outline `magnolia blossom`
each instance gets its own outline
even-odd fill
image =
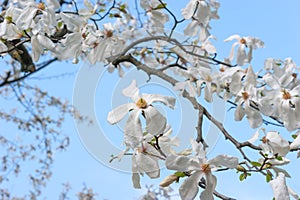
[[[160,175],[160,170],[158,162],[158,158],[152,155],[152,154],[157,152],[155,148],[150,145],[146,143],[143,143],[142,147],[136,149],[135,153],[132,157],[132,180],[134,188],[141,188],[140,183],[140,174],[146,173],[150,178],[158,178]]]
[[[253,49],[262,48],[264,45],[264,43],[260,40],[256,38],[250,37],[242,37],[238,35],[233,35],[224,40],[224,42],[228,42],[234,40],[238,40],[232,46],[229,58],[231,62],[234,58],[234,55],[235,47],[238,46],[236,57],[236,61],[237,65],[243,66],[244,65],[247,63],[250,63],[252,59],[252,51]],[[246,53],[246,48],[248,48],[249,49],[248,53]]]
[[[300,120],[300,96],[299,98],[300,90],[300,86],[296,84],[295,77],[293,70],[295,66],[290,60],[286,60],[286,63],[283,68],[273,67],[274,73],[269,72],[264,75],[263,78],[266,83],[271,89],[267,91],[265,97],[262,98],[261,101],[263,105],[272,105],[272,107],[270,115],[278,119],[283,122],[285,127],[290,131],[294,130],[300,126],[299,122]]]
[[[128,103],[120,106],[108,113],[107,121],[112,124],[118,123],[130,110],[130,114],[125,126],[124,132],[125,136],[125,143],[128,147],[135,148],[141,143],[143,136],[141,121],[138,115],[142,114],[146,120],[146,130],[149,134],[156,135],[160,135],[165,130],[166,124],[166,118],[157,110],[151,104],[155,102],[160,102],[171,108],[174,108],[175,102],[175,98],[171,97],[164,96],[156,94],[139,94],[139,90],[136,85],[136,81],[134,79],[129,86],[123,90],[123,95],[131,98],[134,103]]]
[[[185,73],[185,75],[187,78],[187,80],[182,82],[177,82],[175,85],[174,89],[177,90],[182,91],[182,92],[186,89],[192,97],[200,96],[201,94],[201,90],[204,84],[204,99],[208,102],[212,102],[212,96],[214,91],[215,93],[218,82],[215,78],[215,77],[217,77],[212,74],[212,70],[208,67],[203,66],[202,67],[200,63],[199,66],[195,67],[189,67]]]
[[[203,150],[203,145],[191,139],[192,148],[195,153],[195,155],[191,157],[174,155],[173,153],[168,155],[165,163],[167,168],[171,170],[177,170],[177,171],[189,173],[189,177],[183,182],[179,189],[179,192],[181,199],[194,199],[199,191],[198,184],[204,176],[206,180],[206,185],[205,190],[201,193],[200,198],[202,200],[213,200],[213,193],[215,189],[217,181],[215,176],[210,172],[217,170],[221,166],[227,167],[231,169],[236,168],[238,164],[238,158],[226,155],[220,155],[210,160],[207,159],[205,150]]]
[[[140,188],[140,175],[147,174],[151,179],[160,177],[160,169],[158,161],[164,159],[164,155],[162,154],[155,148],[156,142],[158,142],[161,152],[168,154],[170,153],[174,153],[174,150],[172,150],[172,146],[178,146],[178,138],[170,138],[170,134],[172,133],[172,129],[168,125],[164,131],[163,135],[156,139],[150,134],[146,134],[143,141],[140,146],[136,148],[132,157],[132,180],[134,188]]]
[[[296,64],[291,58],[287,58],[283,61],[277,60],[273,58],[269,58],[265,60],[265,64],[264,68],[268,73],[265,74],[263,78],[266,83],[273,88],[273,86],[277,87],[279,85],[283,88],[291,89],[299,85],[300,81],[297,77],[297,72],[298,74],[299,69],[296,65]]]
[[[159,1],[155,0],[141,0],[140,2],[140,6],[144,9],[145,9],[150,20],[148,21],[151,22],[147,25],[149,29],[152,32],[158,32],[160,33],[164,31],[164,27],[165,23],[169,21],[169,15],[163,12],[162,9],[157,9],[157,7],[161,4]]]
[[[201,91],[201,84],[198,80],[199,76],[200,76],[197,72],[196,68],[191,67],[189,68],[188,68],[187,72],[184,72],[186,77],[187,77],[187,80],[182,82],[177,82],[174,87],[175,90],[178,90],[182,92],[185,90],[187,90],[188,93],[189,91],[190,96],[193,97],[199,96]]]
[[[265,153],[268,154],[283,156],[284,157],[288,153],[290,149],[290,145],[288,141],[286,140],[281,136],[280,136],[278,132],[274,131],[270,131],[269,133],[268,131],[265,137],[263,137],[262,142],[264,142],[260,145]]]
[[[244,72],[238,71],[232,75],[232,81],[230,85],[230,92],[236,96],[237,107],[235,111],[235,120],[240,121],[246,115],[250,125],[252,128],[256,128],[260,126],[262,123],[262,117],[259,110],[258,100],[259,96],[258,97],[259,92],[257,88],[256,87],[256,79],[257,77],[253,71],[252,67],[251,66],[247,68],[247,71],[246,76]],[[245,75],[245,81],[243,84],[242,79]]]
[[[205,41],[210,35],[209,30],[210,28],[209,23],[211,19],[218,19],[219,17],[217,13],[219,6],[220,5],[216,2],[212,2],[214,1],[209,2],[196,0],[191,0],[181,11],[182,14],[185,19],[191,19],[193,16],[193,19],[187,26],[184,30],[184,34],[190,36],[195,36],[200,30],[199,39],[201,41]]]

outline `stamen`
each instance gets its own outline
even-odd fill
[[[140,98],[136,103],[136,104],[139,108],[143,109],[147,108],[147,102],[142,98]]]
[[[283,89],[282,92],[283,92],[282,97],[283,99],[288,100],[286,99],[291,99],[291,95],[287,90]]]

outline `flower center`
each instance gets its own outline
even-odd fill
[[[147,102],[142,98],[140,98],[136,103],[136,104],[139,108],[143,109],[147,108]]]
[[[105,33],[107,38],[109,38],[113,36],[113,32],[111,30],[107,30],[106,33]]]
[[[210,172],[210,168],[209,164],[202,164],[201,166],[201,170],[205,173]]]
[[[282,98],[286,100],[289,99],[291,99],[291,95],[287,90],[283,89],[282,91],[283,95],[282,93]]]
[[[225,67],[220,67],[219,71],[221,72],[225,72],[226,68],[225,70]]]
[[[41,2],[43,3],[39,3],[37,6],[37,8],[41,10],[45,10],[46,6],[45,8],[45,3]]]
[[[267,139],[265,136],[262,138],[262,142],[265,144],[266,144],[268,140]]]
[[[207,83],[208,82],[212,82],[212,78],[209,74],[206,78]]]
[[[243,38],[241,38],[240,41],[241,44],[246,44],[247,43],[245,39]]]
[[[189,78],[191,82],[196,82],[197,80],[197,78],[193,76],[192,76]]]
[[[249,94],[246,92],[242,92],[242,97],[245,101],[246,100],[249,98]]]

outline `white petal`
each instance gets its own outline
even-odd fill
[[[195,21],[190,22],[186,27],[184,30],[184,33],[185,35],[193,37],[193,36],[197,35],[198,31],[200,27],[201,26],[197,23],[196,19]]]
[[[146,120],[146,128],[147,132],[153,135],[159,135],[163,133],[165,129],[166,125],[166,119],[161,113],[151,106],[148,107],[148,108],[144,110],[144,112]]]
[[[197,170],[197,169],[200,170],[201,164],[198,160],[184,156],[175,156],[177,155],[169,154],[166,159],[165,164],[167,168],[167,169],[174,170],[182,171]]]
[[[240,45],[238,48],[236,58],[236,64],[240,66],[242,66],[246,63],[247,59],[246,61],[247,56],[246,54],[245,45]]]
[[[60,2],[59,4],[58,0],[48,0],[46,1],[49,8],[55,10],[59,9],[60,7]]]
[[[208,44],[204,44],[206,45],[204,46],[206,51],[209,53],[212,53],[213,54],[217,52],[217,50],[215,46],[211,43],[206,43]]]
[[[270,182],[271,186],[273,190],[275,199],[278,200],[290,200],[287,186],[286,185],[285,177],[283,173],[279,173],[278,177]]]
[[[289,144],[289,142],[279,135],[278,132],[272,131],[267,133],[266,138],[268,141],[268,143],[271,147],[273,151],[273,155],[274,154],[278,153],[280,156],[284,156],[288,153],[290,149]]]
[[[291,178],[290,174],[285,170],[284,169],[273,166],[272,165],[272,169],[276,172],[277,176],[279,173],[283,173],[285,176],[286,177]]]
[[[50,38],[46,37],[45,35],[39,34],[38,33],[37,38],[40,44],[41,45],[45,48],[49,50],[53,50],[55,47],[55,45]]]
[[[167,106],[173,109],[174,109],[175,104],[176,100],[174,97],[165,96],[157,94],[143,94],[142,97],[145,98],[145,99],[148,104],[152,104],[154,102],[158,102],[162,103]]]
[[[148,10],[150,6],[149,3],[149,1],[147,0],[141,0],[140,3],[140,5],[143,9]]]
[[[158,178],[160,175],[160,171],[158,161],[151,157],[147,155],[147,156],[143,154],[139,154],[135,157],[137,157],[137,161],[139,165],[140,171],[144,172],[151,178]]]
[[[19,16],[16,22],[17,27],[21,30],[27,30],[30,26],[32,22],[33,24],[33,18],[35,17],[38,10],[37,8],[31,6],[27,6],[22,12]]]
[[[229,57],[228,57],[231,62],[234,58],[234,55],[235,47],[240,44],[237,42],[235,42],[232,46],[231,48]]]
[[[134,110],[130,115],[126,123],[124,130],[124,143],[125,143],[127,147],[134,148],[138,147],[140,144],[143,138],[143,135],[141,122],[139,116],[139,110]]]
[[[135,101],[139,100],[137,99],[139,94],[139,90],[136,83],[136,80],[133,80],[130,85],[126,88],[122,90],[123,95],[129,97],[134,101]]]
[[[241,121],[243,118],[245,114],[245,112],[244,108],[240,105],[238,105],[236,109],[234,114],[236,122],[237,121]]]
[[[209,164],[211,165],[218,166],[216,167],[221,166],[227,167],[231,169],[234,168],[236,168],[238,164],[238,158],[236,157],[225,155],[218,155],[218,156],[208,161]]]
[[[197,1],[191,0],[190,1],[186,6],[186,7],[181,10],[181,12],[184,18],[186,19],[190,19],[193,15],[195,12],[196,7],[197,3]]]
[[[193,139],[192,138],[190,142],[191,142],[193,152],[195,152],[197,157],[201,158],[201,159],[205,158],[206,154],[206,151],[205,151],[203,146],[202,143],[199,143],[197,142]]]
[[[211,200],[215,199],[213,197],[213,193],[215,190],[215,186],[216,188],[217,181],[216,177],[209,172],[209,173],[206,174],[206,186],[205,190],[201,193],[200,198],[200,200]]]
[[[210,83],[205,83],[207,84],[204,90],[205,92],[205,94],[204,99],[208,102],[212,102],[212,94],[211,87],[211,83],[209,82]]]
[[[138,168],[135,156],[132,156],[132,179],[133,187],[136,188],[141,188],[140,183],[140,176],[138,170]]]
[[[241,91],[242,87],[242,77],[246,74],[240,71],[237,71],[233,73],[230,85],[230,92],[235,95],[236,95]]]
[[[124,118],[124,117],[130,110],[135,108],[135,104],[133,103],[127,103],[129,104],[124,104],[119,106],[115,108],[111,111],[108,114],[107,119],[110,124],[114,124],[119,122],[120,120]]]
[[[298,131],[298,135],[290,145],[290,149],[298,149],[296,148],[300,147],[300,133],[299,135],[300,132]]]
[[[38,40],[36,35],[34,35],[31,37],[32,51],[32,55],[33,53],[32,57],[34,62],[37,62],[39,60],[40,56],[43,52],[43,48],[40,44]]]
[[[299,200],[300,199],[299,195],[298,195],[289,187],[288,186],[288,190],[289,194],[296,200]]]
[[[263,80],[265,81],[267,85],[274,89],[280,89],[280,83],[278,81],[272,74],[268,73],[263,76]]]
[[[180,187],[179,190],[179,192],[181,199],[186,200],[191,200],[195,199],[196,196],[199,190],[198,183],[203,175],[203,172],[195,172],[195,173],[191,175],[191,176],[184,180],[184,181]]]
[[[262,116],[261,116],[260,112],[250,107],[250,105],[246,104],[245,107],[245,113],[247,116],[248,121],[252,129],[253,128],[257,128],[261,126],[263,122]],[[249,101],[248,101],[245,103],[249,103]]]
[[[191,81],[186,81],[188,87],[188,91],[189,91],[191,97],[196,97],[197,93],[195,86]],[[197,89],[198,91],[198,88]]]
[[[224,40],[224,42],[228,42],[234,40],[239,40],[242,38],[238,35],[236,34],[234,35],[233,35]]]
[[[250,86],[252,86],[250,87],[256,86],[256,74],[254,72],[252,67],[250,65],[247,70],[245,85],[246,90],[248,90]]]
[[[249,142],[253,144],[256,140],[257,141],[258,138],[260,133],[259,134],[260,129],[258,129],[248,141]]]

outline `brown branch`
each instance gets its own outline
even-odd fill
[[[30,41],[30,39],[25,39],[27,40],[23,40],[19,42],[16,44],[15,44],[11,47],[4,51],[2,51],[1,50],[0,55],[3,54],[8,53],[14,50],[19,46],[25,43]]]
[[[43,69],[53,62],[59,60],[56,58],[54,58],[44,63],[38,68],[34,71],[26,74],[22,76],[12,80],[8,80],[9,78],[10,77],[6,77],[2,83],[0,83],[0,87],[2,87],[6,85],[21,81],[22,80],[23,80],[28,77]]]

